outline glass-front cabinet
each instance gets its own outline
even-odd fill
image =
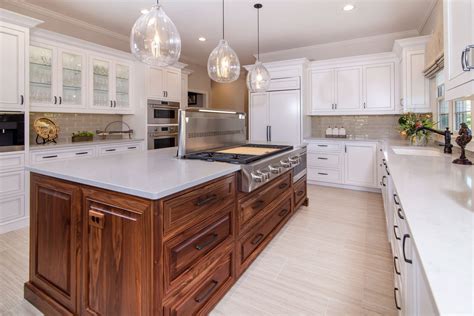
[[[111,95],[111,86],[110,82],[111,74],[111,65],[109,61],[102,60],[95,58],[91,58],[91,72],[92,76],[91,80],[92,88],[92,98],[91,103],[92,107],[97,108],[102,108],[113,107],[113,101]]]
[[[130,104],[130,68],[128,65],[118,64],[117,62],[115,69],[115,91],[116,107],[122,109],[129,108]]]
[[[30,69],[29,83],[30,89],[30,102],[32,107],[50,107],[57,108],[68,107],[81,108],[85,107],[85,88],[84,64],[85,58],[83,54],[70,52],[59,48],[42,45],[30,45],[29,69]]]

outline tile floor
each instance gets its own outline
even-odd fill
[[[386,234],[382,200],[380,194],[345,190],[315,186],[308,186],[310,206],[301,208],[210,314],[214,316],[227,315],[309,315],[395,315],[393,296],[393,278],[391,253]],[[33,306],[23,299],[23,284],[28,276],[28,229],[20,230],[0,235],[0,310],[0,315],[42,315]]]

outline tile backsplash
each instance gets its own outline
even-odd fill
[[[325,137],[325,132],[328,126],[335,127],[333,126],[339,127],[343,126],[346,130],[347,135],[351,135],[355,137],[384,138],[399,138],[400,136],[398,130],[398,123],[399,115],[372,115],[368,116],[314,116],[311,118],[312,126],[312,137]]]
[[[72,133],[79,131],[87,131],[96,133],[96,130],[103,130],[109,122],[118,121],[122,121],[122,115],[116,114],[88,114],[66,113],[44,113],[37,112],[33,113],[30,113],[30,144],[35,144],[36,134],[33,128],[33,124],[36,119],[43,117],[45,117],[52,120],[60,129],[58,138],[56,141],[59,143],[70,142]]]

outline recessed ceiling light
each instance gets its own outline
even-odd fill
[[[206,38],[204,37],[199,37],[198,40],[202,42],[206,41]]]
[[[354,5],[350,4],[346,4],[343,8],[344,11],[350,11],[354,9],[355,8]]]
[[[143,14],[148,14],[149,12],[149,10],[147,9],[142,9],[140,12]]]

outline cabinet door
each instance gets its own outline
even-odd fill
[[[126,196],[87,189],[83,189],[85,203],[83,211],[83,235],[82,244],[84,257],[83,262],[82,311],[88,315],[150,315],[152,304],[150,300],[152,287],[151,268],[153,264],[151,257],[151,209],[146,201],[141,200]]]
[[[424,77],[425,58],[425,54],[424,50],[415,50],[406,52],[406,71],[405,78],[406,82],[405,111],[424,113],[431,112],[431,106],[429,100],[429,80]]]
[[[164,77],[165,83],[165,98],[169,100],[174,101],[180,102],[181,93],[180,84],[180,75],[179,71],[171,70],[166,70],[165,73],[165,79]]]
[[[334,103],[335,86],[334,85],[334,70],[330,69],[331,70],[315,71],[311,72],[311,113],[325,112],[329,112],[333,111]]]
[[[30,102],[31,106],[58,106],[59,102],[55,85],[54,83],[57,81],[55,68],[54,66],[56,58],[56,49],[52,47],[35,45],[30,47],[29,65],[30,95]]]
[[[92,56],[90,64],[91,70],[90,72],[91,76],[90,80],[91,90],[91,106],[96,109],[99,108],[113,108],[113,103],[112,99],[113,97],[111,89],[112,87],[111,80],[112,82],[112,63],[106,60],[93,57]]]
[[[25,34],[23,31],[11,29],[4,26],[0,26],[0,83],[0,109],[14,109],[21,110],[24,108],[25,94],[24,83],[25,85]]]
[[[353,143],[349,143],[345,145],[346,158],[345,156],[345,184],[354,185],[368,187],[376,187],[376,144]]]
[[[267,126],[269,126],[268,113],[268,105],[269,97],[267,93],[252,93],[250,97],[249,114],[249,130],[250,134],[249,141],[268,141],[267,136]]]
[[[463,84],[474,80],[474,71],[463,71],[461,60],[463,50],[469,45],[474,45],[474,0],[443,0],[444,8],[443,12],[444,16],[444,39],[446,76],[446,90],[450,90]],[[472,53],[468,54],[468,60],[472,66],[474,63],[474,49],[470,49]]]
[[[130,77],[131,67],[128,65],[117,63],[115,66],[115,74],[114,97],[114,101],[113,105],[116,110],[126,110],[130,108],[130,92],[131,84]]]
[[[185,75],[181,74],[181,108],[184,109],[188,107],[188,75]]]
[[[68,106],[66,107],[83,108],[86,106],[85,87],[85,57],[83,54],[61,50],[58,51],[58,60],[59,64],[58,71],[58,103],[61,107]]]
[[[364,110],[377,110],[375,111],[385,110],[389,111],[394,109],[394,63],[390,63],[385,64],[365,66],[363,69],[364,81],[363,79],[364,87],[364,102],[363,106]]]
[[[336,90],[336,97],[335,101],[336,105],[336,110],[339,111],[357,110],[362,107],[362,67],[355,67],[353,68],[343,68],[335,70]]]
[[[148,68],[148,92],[147,90],[148,97],[163,99],[165,98],[164,85],[164,72],[165,70],[161,68],[157,68],[152,67]]]
[[[288,144],[300,144],[301,124],[300,90],[292,90],[288,91],[269,92],[269,107],[270,141]]]

